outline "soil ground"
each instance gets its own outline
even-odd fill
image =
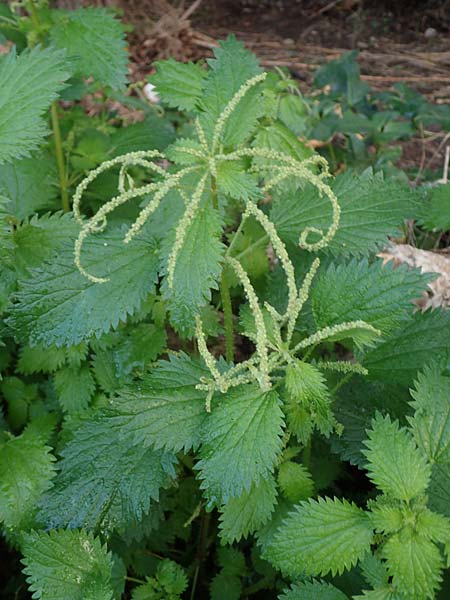
[[[217,41],[232,33],[257,55],[263,65],[269,68],[279,66],[287,67],[298,82],[303,93],[310,93],[313,74],[318,67],[352,49],[357,49],[362,78],[374,89],[386,90],[396,83],[404,83],[425,95],[431,101],[439,104],[450,102],[450,0],[394,0],[390,2],[382,0],[200,0],[181,3],[171,0],[128,0],[122,4],[126,19],[136,24],[135,34],[131,38],[131,47],[134,60],[133,77],[140,80],[152,71],[154,60],[172,55],[181,60],[195,59],[210,56]],[[416,167],[424,160],[431,168],[440,169],[443,162],[445,147],[442,141],[447,132],[440,132],[433,138],[425,141],[419,138],[405,142],[401,166],[405,168]],[[191,8],[195,8],[186,20],[183,16]]]

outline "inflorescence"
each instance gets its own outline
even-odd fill
[[[73,212],[82,227],[74,246],[75,263],[79,271],[93,283],[100,284],[108,280],[87,272],[82,263],[82,251],[84,242],[88,236],[105,230],[109,213],[130,200],[150,194],[151,198],[125,236],[124,243],[128,244],[136,236],[170,191],[176,189],[185,202],[185,210],[176,228],[175,240],[167,262],[167,282],[170,290],[175,284],[175,272],[177,261],[188,231],[196,216],[209,183],[215,187],[219,164],[228,161],[240,161],[244,158],[252,160],[250,171],[259,174],[263,180],[261,191],[266,194],[286,179],[292,178],[310,183],[331,202],[332,214],[331,224],[326,232],[314,227],[307,227],[300,234],[298,243],[301,248],[311,251],[322,250],[329,244],[338,229],[340,218],[340,209],[336,196],[325,180],[329,176],[328,165],[323,157],[316,155],[301,161],[281,152],[270,149],[251,147],[241,147],[230,152],[224,152],[222,140],[227,122],[247,92],[266,78],[265,72],[245,82],[226,106],[216,122],[210,144],[199,120],[194,123],[199,143],[176,145],[176,154],[185,156],[192,163],[171,174],[158,163],[166,159],[162,153],[154,150],[129,153],[105,162],[91,172],[78,186],[73,199]],[[295,354],[313,346],[338,333],[361,328],[377,334],[377,330],[363,321],[345,323],[325,328],[292,347],[292,339],[299,314],[309,295],[309,288],[321,262],[316,257],[299,290],[296,283],[294,268],[284,243],[279,236],[275,226],[253,200],[246,200],[240,228],[248,217],[256,219],[262,227],[286,275],[288,294],[286,311],[281,314],[267,302],[262,307],[247,273],[239,261],[230,255],[231,244],[225,256],[225,265],[233,270],[243,288],[254,319],[256,352],[251,358],[223,371],[208,349],[201,319],[196,318],[196,336],[199,350],[212,377],[203,379],[197,386],[207,392],[207,410],[210,410],[212,396],[216,391],[224,393],[232,387],[254,381],[264,390],[271,389],[273,373],[294,360]],[[83,219],[80,209],[81,198],[89,184],[103,172],[120,164],[118,194],[104,205],[88,220]],[[157,180],[135,188],[128,170],[136,166],[147,168]],[[358,364],[339,363],[324,363],[323,368],[360,373],[365,370]],[[182,189],[183,179],[193,173],[198,173],[198,183],[189,199]],[[320,238],[314,242],[308,241],[311,232]]]

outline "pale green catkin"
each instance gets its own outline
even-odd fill
[[[346,374],[351,373],[363,375],[368,375],[368,370],[364,367],[358,363],[354,363],[349,361],[324,361],[322,362],[318,362],[317,365],[320,369],[329,370]]]
[[[199,118],[196,118],[195,123],[195,127],[198,138],[202,148],[207,152],[208,152],[208,146],[205,133],[201,125]]]
[[[206,173],[200,180],[194,192],[193,196],[177,226],[175,234],[175,241],[170,253],[167,265],[167,280],[169,288],[173,287],[176,264],[179,253],[182,248],[188,231],[197,213],[204,190],[208,175]]]
[[[148,219],[155,211],[158,207],[161,201],[168,192],[179,184],[181,179],[187,174],[195,171],[197,167],[186,167],[178,172],[167,177],[165,182],[161,183],[158,191],[151,202],[141,211],[137,219],[128,231],[124,239],[124,243],[129,243],[140,231]]]
[[[114,166],[120,164],[125,164],[131,166],[137,163],[134,161],[139,161],[146,158],[164,158],[164,155],[154,149],[149,151],[138,151],[119,156],[103,163],[98,167],[90,172],[80,183],[76,189],[73,198],[73,212],[76,219],[82,224],[83,220],[80,210],[80,205],[82,196],[88,185],[94,181],[100,174]],[[165,171],[160,167],[150,162],[145,166],[150,166],[154,171],[165,175]]]
[[[286,315],[291,314],[295,309],[297,297],[297,291],[294,268],[287,251],[285,245],[279,236],[274,225],[262,211],[255,204],[249,200],[246,204],[246,209],[244,215],[253,215],[258,221],[268,235],[275,253],[280,260],[286,275],[288,291],[288,303]]]
[[[357,328],[364,329],[378,335],[382,333],[371,325],[361,320],[357,320],[355,321],[342,323],[335,325],[326,327],[312,335],[299,342],[291,352],[294,354],[300,350],[319,343],[336,334],[345,332]]]
[[[266,328],[262,311],[259,305],[258,299],[254,289],[246,272],[243,268],[239,261],[231,257],[227,257],[227,261],[234,270],[242,285],[247,298],[255,321],[257,354],[259,359],[260,375],[258,378],[263,389],[270,388],[268,353],[268,344]]]
[[[107,224],[106,216],[119,206],[130,200],[153,191],[159,186],[155,182],[138,188],[131,189],[115,197],[103,205],[92,218],[83,225],[75,243],[74,258],[75,265],[82,274],[94,283],[105,283],[108,279],[94,276],[88,273],[81,264],[81,253],[83,244],[86,237],[92,233],[96,233],[104,230]]]
[[[227,104],[219,117],[214,128],[212,146],[212,154],[214,154],[218,146],[221,133],[222,133],[227,121],[234,111],[239,103],[250,89],[262,81],[267,77],[267,73],[261,73],[245,82]]]
[[[308,272],[305,277],[299,290],[294,309],[289,315],[287,334],[287,342],[290,343],[295,328],[295,324],[302,309],[309,297],[310,288],[314,277],[320,265],[320,258],[315,258]]]

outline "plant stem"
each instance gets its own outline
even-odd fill
[[[227,277],[227,269],[224,267],[219,288],[221,297],[224,317],[225,339],[225,347],[226,359],[229,363],[234,361],[234,342],[233,319],[233,315],[232,308],[229,285]]]
[[[332,397],[334,397],[337,391],[352,378],[354,374],[353,372],[349,372],[334,386],[330,393]]]
[[[64,158],[61,133],[58,114],[58,106],[57,101],[54,101],[51,106],[51,114],[52,126],[54,137],[54,143],[55,147],[59,178],[61,195],[62,208],[64,212],[68,212],[70,210],[67,186],[67,179]]]
[[[241,259],[248,254],[258,247],[269,241],[269,237],[266,233],[263,236],[254,242],[244,250],[234,257],[238,260]]]
[[[207,546],[208,530],[211,517],[211,513],[206,513],[203,509],[201,516],[199,538],[197,549],[196,560],[196,564],[193,582],[191,591],[190,600],[194,600],[198,579],[202,564],[207,552]]]
[[[270,576],[266,576],[261,579],[254,584],[244,589],[242,593],[243,597],[245,597],[256,593],[264,589],[269,585],[273,583],[273,578]]]
[[[125,576],[125,579],[128,581],[140,584],[145,584],[146,582],[146,581],[136,578],[128,576]]]
[[[29,0],[27,3],[27,7],[30,14],[33,25],[33,26],[38,37],[40,38],[40,24],[39,19],[34,0]]]

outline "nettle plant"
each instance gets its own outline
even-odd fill
[[[399,600],[435,598],[440,586],[446,594],[444,567],[450,551],[450,485],[448,367],[448,312],[414,312],[411,301],[425,291],[431,277],[403,267],[383,266],[373,255],[417,208],[417,193],[372,171],[344,173],[333,178],[323,157],[314,153],[278,118],[293,85],[283,75],[262,72],[255,57],[230,36],[205,65],[160,62],[152,79],[165,105],[182,112],[175,117],[178,138],[165,149],[134,149],[99,163],[74,189],[71,214],[53,212],[12,220],[7,195],[2,216],[2,252],[10,274],[2,282],[2,393],[6,410],[0,455],[0,518],[7,543],[22,554],[27,585],[34,598],[110,600],[116,598],[148,599],[277,597],[284,600],[362,598]],[[21,588],[21,579],[8,582],[12,594]],[[66,37],[79,33],[78,19],[73,33],[68,16]]]

